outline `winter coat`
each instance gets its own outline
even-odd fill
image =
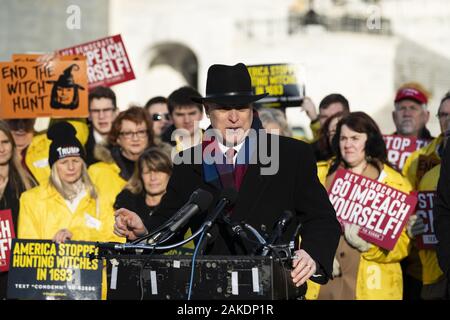
[[[398,300],[402,299],[403,288],[400,261],[408,255],[410,240],[404,229],[392,251],[389,251],[374,245],[367,251],[360,253],[360,258],[356,282],[356,300]],[[407,193],[411,192],[411,187],[407,180],[399,173],[385,164],[382,173],[383,177],[381,182],[391,187]],[[324,184],[332,161],[318,162],[318,176],[320,181]],[[307,299],[315,299],[319,296],[320,286],[308,280],[308,286]]]
[[[106,199],[109,208],[113,209],[114,204],[117,196],[122,190],[131,176],[133,172],[127,172],[125,166],[120,164],[113,157],[110,150],[101,145],[97,145],[94,152],[97,158],[102,160],[92,165],[88,169],[88,173],[93,183]]]

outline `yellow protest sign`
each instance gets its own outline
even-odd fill
[[[96,299],[101,299],[101,290],[102,264],[98,257],[98,249],[94,243],[84,242],[75,242],[57,243],[47,240],[36,240],[14,239],[12,243],[10,268],[8,286],[8,298],[15,299]]]
[[[300,106],[303,98],[303,86],[301,91],[298,86],[302,86],[302,84],[297,73],[297,67],[291,64],[264,64],[260,65],[249,65],[247,68],[251,77],[253,93],[256,95],[268,93],[268,96],[256,102],[257,107],[273,107],[280,108]]]

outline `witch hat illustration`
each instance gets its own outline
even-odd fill
[[[80,69],[78,65],[73,64],[66,68],[56,81],[52,80],[46,82],[54,85],[51,92],[51,99],[50,104],[51,108],[56,109],[68,109],[72,110],[78,108],[79,100],[78,89],[85,90],[81,85],[75,83],[72,73],[72,70],[77,71]]]

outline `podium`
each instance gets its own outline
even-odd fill
[[[293,285],[290,273],[290,262],[270,257],[252,256],[200,256],[195,260],[195,271],[191,295],[191,300],[264,300],[297,299],[305,295],[306,285],[298,288]],[[184,255],[108,255],[106,259],[108,284],[108,300],[187,300],[191,275],[192,256]]]

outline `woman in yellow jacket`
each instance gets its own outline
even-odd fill
[[[124,242],[113,234],[113,228],[114,222],[113,211],[103,204],[92,183],[87,173],[86,166],[84,160],[85,155],[82,145],[76,137],[76,130],[68,122],[59,122],[51,127],[47,134],[51,142],[49,154],[49,162],[51,169],[49,181],[22,194],[20,202],[18,237],[26,239],[52,239],[58,242],[63,242],[67,240],[98,241],[107,241]]]
[[[435,249],[419,249],[413,245],[412,249],[419,259],[413,260],[406,268],[406,272],[412,277],[422,283],[421,298],[426,300],[433,299],[444,299],[446,293],[445,290],[447,281],[442,271],[439,266]],[[421,180],[418,187],[418,191],[436,191],[440,173],[441,165],[439,164],[426,173]],[[408,222],[407,227],[407,233],[414,243],[415,239],[426,231],[426,227],[421,216],[413,215]]]
[[[410,239],[403,231],[394,248],[389,251],[367,242],[358,236],[359,226],[355,225],[347,225],[341,237],[333,265],[333,279],[323,286],[308,282],[307,299],[369,300],[374,299],[402,299],[402,274],[400,262],[408,253]],[[375,122],[366,114],[362,112],[353,112],[339,121],[332,144],[336,153],[336,157],[326,162],[318,162],[318,174],[320,181],[329,189],[338,168],[344,168],[357,174],[365,176],[407,193],[411,190],[411,186],[403,176],[387,165],[387,154],[381,133]]]
[[[76,131],[73,126],[66,122],[59,122],[51,127],[47,133],[48,138],[52,141],[49,148],[49,156],[48,160],[51,170],[49,180],[41,185],[23,193],[20,199],[20,204],[18,230],[18,238],[29,239],[49,239],[62,243],[68,240],[85,241],[116,242],[124,242],[123,238],[118,237],[113,234],[114,217],[113,211],[97,192],[88,175],[85,162],[85,152],[80,142],[76,137]],[[104,268],[103,274],[102,299],[106,299],[106,273]]]

